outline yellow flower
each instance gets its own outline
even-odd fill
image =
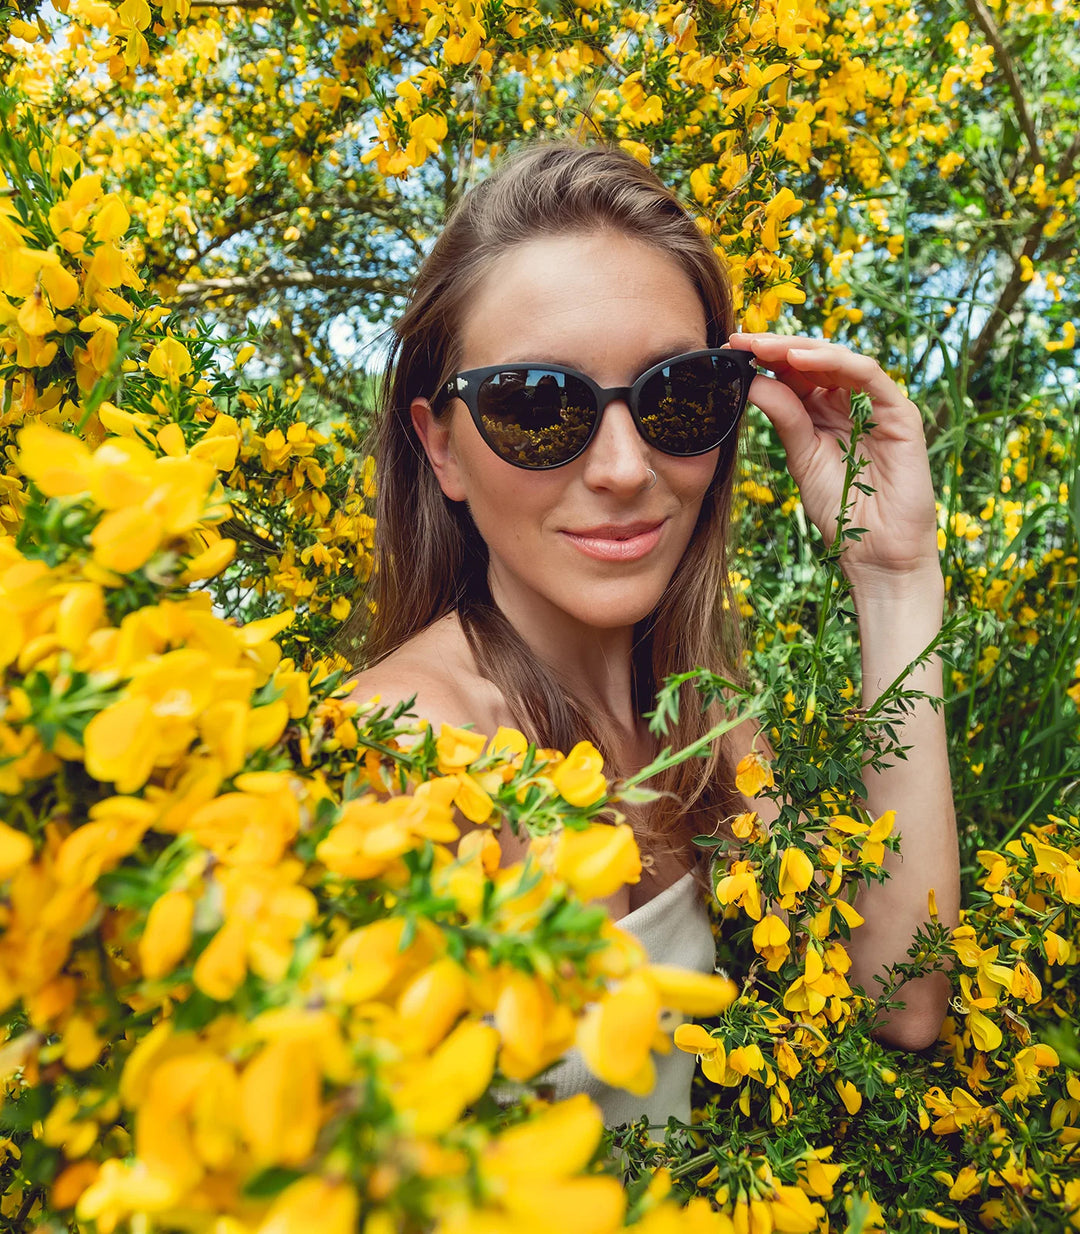
[[[307,1042],[282,1039],[269,1042],[244,1070],[240,1080],[240,1122],[244,1137],[257,1164],[261,1166],[301,1164],[313,1151],[322,1119],[321,1078],[317,1055]]]
[[[883,842],[886,837],[890,835],[894,827],[896,814],[895,810],[888,810],[875,820],[870,828],[860,854],[860,863],[881,865],[884,859],[885,849]]]
[[[780,249],[780,226],[790,216],[802,209],[804,203],[794,195],[790,188],[784,187],[771,199],[764,209],[765,221],[762,228],[761,241],[764,247],[775,252]]]
[[[994,1051],[1001,1045],[1003,1038],[1000,1028],[977,1008],[972,1008],[967,1017],[968,1026],[976,1049],[986,1052]]]
[[[578,807],[584,807],[592,804],[607,793],[607,782],[602,773],[603,759],[599,751],[587,740],[576,744],[551,775],[555,788],[565,800]]]
[[[186,953],[191,942],[195,905],[190,895],[183,891],[168,891],[154,903],[147,916],[145,928],[138,947],[139,957],[144,977],[151,980],[160,978],[171,972]]]
[[[854,1115],[860,1109],[862,1102],[862,1095],[851,1082],[838,1077],[835,1081],[836,1090],[849,1114]]]
[[[752,798],[764,789],[774,787],[775,781],[770,763],[758,751],[752,751],[741,759],[737,765],[735,780],[737,789],[747,797]]]
[[[929,1209],[924,1208],[916,1210],[920,1219],[933,1227],[947,1229],[961,1229],[960,1222],[944,1216]]]
[[[402,991],[397,1003],[399,1044],[405,1053],[426,1053],[441,1041],[465,1009],[467,1002],[467,983],[461,965],[449,957],[443,957],[417,974]]]
[[[779,878],[779,890],[784,907],[792,907],[796,894],[806,891],[813,879],[814,869],[812,862],[804,851],[796,847],[789,847],[784,852],[781,859]]]
[[[97,1221],[99,1230],[114,1229],[120,1220],[135,1212],[159,1213],[165,1211],[175,1203],[179,1196],[178,1188],[172,1179],[154,1175],[142,1161],[137,1160],[129,1164],[113,1159],[104,1162],[97,1177],[80,1196],[75,1211],[80,1222]]]
[[[187,564],[179,579],[182,584],[215,577],[232,561],[236,550],[236,540],[223,538],[215,541],[208,547],[188,559]]]
[[[270,866],[281,860],[286,847],[295,836],[299,827],[299,809],[293,792],[272,773],[238,775],[233,781],[241,791],[222,794],[192,810],[186,820],[185,829],[220,861],[230,865],[256,864]]]
[[[82,650],[91,632],[105,623],[105,608],[103,587],[97,582],[79,582],[71,585],[66,591],[57,609],[56,626],[56,637],[61,646],[70,651],[77,652]]]
[[[736,838],[744,840],[749,838],[759,831],[757,825],[759,816],[756,811],[742,812],[734,819],[731,825],[732,833]]]
[[[624,139],[619,142],[620,147],[644,165],[648,167],[651,163],[651,152],[648,146],[641,143],[628,139]]]
[[[1044,344],[1045,350],[1052,352],[1060,350],[1072,350],[1076,345],[1077,333],[1075,323],[1068,319],[1063,325],[1061,338],[1052,341],[1048,341]]]
[[[164,530],[161,520],[141,507],[133,506],[107,512],[91,533],[90,541],[94,549],[94,560],[99,565],[120,574],[132,573],[142,567],[157,550],[162,541]]]
[[[1072,952],[1072,948],[1068,940],[1051,930],[1046,930],[1042,940],[1047,959],[1051,965],[1068,963]]]
[[[122,238],[130,227],[130,215],[120,196],[115,193],[111,193],[102,198],[94,219],[94,233],[99,241],[112,241]]]
[[[27,835],[14,829],[5,823],[0,822],[0,880],[7,880],[31,860],[34,851],[33,844]]]
[[[595,824],[581,830],[566,828],[556,840],[555,874],[570,885],[578,896],[586,900],[609,896],[625,884],[639,882],[641,873],[640,853],[631,827],[626,824],[611,825]]]
[[[727,977],[719,974],[707,974],[670,965],[650,964],[642,970],[643,974],[656,985],[663,1006],[695,1017],[716,1015],[728,1008],[737,996],[738,992],[734,982]]]
[[[768,971],[777,972],[790,952],[788,944],[791,936],[788,928],[781,919],[772,914],[767,914],[754,928],[752,935],[753,946],[766,959]]]
[[[778,1234],[812,1234],[821,1228],[821,1222],[825,1215],[824,1207],[812,1201],[801,1188],[777,1184],[771,1197],[770,1214],[773,1230]]]
[[[182,378],[192,369],[192,359],[185,346],[175,338],[167,337],[154,346],[147,361],[147,367],[152,374],[164,380],[172,387],[178,387]]]
[[[19,451],[17,461],[19,467],[47,497],[72,495],[89,491],[93,466],[91,451],[79,438],[41,424],[30,424],[18,435]]]
[[[358,1225],[359,1203],[356,1192],[352,1185],[342,1180],[329,1180],[307,1174],[289,1185],[275,1198],[266,1215],[256,1229],[256,1234],[310,1234],[315,1213],[319,1234],[354,1234]]]
[[[354,879],[372,878],[384,872],[391,863],[427,839],[445,843],[459,838],[459,830],[452,820],[449,806],[432,794],[422,795],[418,792],[411,797],[392,797],[385,801],[379,801],[369,794],[346,803],[341,809],[338,822],[316,849],[316,856],[337,874]]]
[[[458,789],[453,798],[454,803],[469,822],[480,824],[486,822],[494,809],[494,803],[489,795],[473,776],[463,772],[454,777],[458,785]]]
[[[723,1083],[728,1070],[725,1044],[722,1038],[714,1037],[701,1026],[696,1024],[684,1024],[677,1027],[674,1034],[674,1043],[680,1050],[697,1055],[706,1078],[715,1083]]]
[[[495,1027],[467,1020],[457,1026],[435,1050],[424,1068],[412,1067],[392,1096],[393,1103],[417,1136],[437,1136],[453,1125],[467,1105],[476,1100],[486,1089],[493,1073],[498,1045],[498,1033]]]
[[[487,739],[484,735],[443,723],[440,729],[440,734],[436,743],[436,750],[439,772],[445,775],[464,769],[481,756]]]
[[[75,1014],[68,1021],[63,1031],[62,1046],[64,1064],[73,1071],[83,1070],[92,1066],[100,1056],[104,1043],[98,1037],[93,1024],[87,1017]]]
[[[136,1113],[134,1152],[154,1175],[168,1179],[180,1194],[199,1183],[207,1169],[228,1165],[236,1150],[237,1081],[234,1067],[225,1058],[187,1036],[173,1039],[173,1051],[159,1054],[146,1078],[145,1102]]]
[[[193,971],[193,978],[196,986],[209,997],[218,1001],[225,1001],[231,998],[245,978],[247,970],[246,940],[242,924],[234,919],[227,922],[215,935],[199,956]]]
[[[500,725],[488,744],[487,749],[487,754],[500,754],[505,758],[512,760],[518,760],[526,754],[529,744],[527,738],[518,730],[506,727]]]
[[[774,1055],[779,1069],[786,1077],[793,1078],[802,1071],[802,1064],[791,1045],[786,1040],[777,1040],[774,1045]]]
[[[643,1097],[655,1086],[655,1071],[650,1055],[662,1002],[658,986],[643,973],[634,973],[588,1010],[578,1026],[576,1043],[590,1071],[604,1082]]]
[[[55,857],[54,873],[58,882],[70,886],[90,888],[102,873],[112,869],[126,856],[135,850],[157,815],[157,810],[150,802],[134,797],[114,796],[95,804],[90,810],[90,821],[75,830],[63,840]]]
[[[755,867],[749,861],[735,861],[728,872],[718,880],[715,891],[716,897],[721,905],[739,905],[755,922],[761,918],[761,908],[760,891],[756,876]]]
[[[332,996],[348,1004],[360,1003],[377,997],[390,982],[399,976],[408,961],[408,955],[401,945],[405,926],[404,918],[383,918],[349,933],[343,938],[327,964],[324,976]]]
[[[18,325],[29,336],[42,336],[56,328],[56,322],[54,316],[39,285],[26,298],[17,316]]]
[[[50,1192],[50,1204],[57,1209],[73,1208],[87,1188],[97,1179],[100,1169],[98,1163],[82,1160],[73,1163],[62,1170],[53,1183]],[[88,1125],[96,1137],[97,1126],[91,1121]]]
[[[485,1149],[481,1164],[481,1171],[486,1181],[502,1185],[501,1191],[513,1187],[521,1180],[533,1178],[545,1179],[564,1178],[580,1173],[590,1164],[603,1132],[603,1121],[598,1109],[585,1094],[578,1094],[540,1112],[538,1116],[505,1131]]]
[[[603,1129],[599,1111],[585,1095],[578,1095],[541,1112],[537,1117],[508,1130],[487,1147],[479,1165],[489,1203],[505,1214],[505,1225],[482,1225],[478,1228],[536,1231],[555,1228],[571,1228],[604,1234],[621,1228],[626,1199],[619,1183],[612,1177],[579,1177],[593,1156]],[[484,1215],[476,1214],[482,1224]]]
[[[808,947],[805,956],[803,973],[793,982],[784,995],[783,1004],[788,1011],[807,1011],[814,1016],[818,1015],[829,1005],[831,1018],[835,1020],[840,1013],[840,1000],[850,994],[850,989],[843,974],[850,965],[850,961],[842,946],[834,944],[826,950],[824,956],[812,946]]]
[[[517,970],[511,970],[503,976],[494,1010],[495,1024],[503,1039],[499,1057],[501,1070],[511,1079],[526,1081],[561,1056],[573,1044],[575,1027],[574,1015],[565,1003],[557,1003],[546,983]]]

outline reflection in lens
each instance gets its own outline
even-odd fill
[[[670,454],[691,454],[704,452],[718,445],[734,425],[741,398],[742,382],[737,368],[722,357],[704,356],[678,362],[661,370],[647,382],[639,397],[639,411],[643,434],[656,447]]]
[[[544,369],[515,369],[502,372],[485,379],[479,390],[477,404],[486,439],[499,456],[517,465],[534,469],[554,466],[568,461],[583,447],[589,436],[595,416],[595,402],[587,386],[572,376]]]

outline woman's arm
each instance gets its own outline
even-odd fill
[[[854,932],[848,948],[852,961],[850,979],[874,995],[879,988],[872,978],[886,966],[906,961],[915,930],[929,920],[928,892],[935,893],[940,920],[951,929],[959,923],[959,854],[943,710],[919,699],[897,728],[899,744],[910,747],[905,757],[878,771],[865,770],[866,808],[874,818],[894,808],[900,852],[886,851],[883,863],[891,877],[883,884],[871,883],[859,893],[854,904],[866,921]],[[860,632],[864,707],[869,707],[940,630],[944,597],[944,583],[939,571],[924,579],[857,588],[853,591]],[[907,983],[899,994],[907,1006],[882,1019],[880,1037],[905,1050],[926,1048],[937,1038],[947,1010],[950,982],[944,973],[934,973]],[[936,656],[909,676],[904,686],[940,698],[942,694],[942,668]]]

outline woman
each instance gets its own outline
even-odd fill
[[[419,716],[492,734],[500,724],[519,729],[541,746],[565,749],[587,736],[604,752],[608,774],[630,774],[658,752],[643,718],[664,675],[702,664],[732,676],[739,655],[733,603],[726,605],[728,527],[739,416],[748,394],[780,435],[807,513],[828,541],[834,536],[845,467],[835,438],[849,433],[849,392],[868,393],[876,425],[864,445],[873,497],[858,497],[853,522],[868,532],[841,557],[859,617],[865,706],[927,645],[940,627],[944,591],[937,550],[934,498],[919,412],[873,361],[827,341],[734,333],[729,286],[709,241],[654,175],[622,151],[558,143],[526,150],[463,199],[419,273],[409,307],[399,322],[374,449],[378,480],[374,612],[354,697],[415,698]],[[903,853],[886,855],[892,879],[865,889],[857,903],[866,920],[851,942],[851,980],[874,992],[873,974],[905,957],[933,886],[943,922],[955,925],[958,906],[958,855],[942,716],[920,702],[902,727],[908,760],[865,777],[869,812],[895,808]],[[712,970],[712,942],[693,878],[698,850],[688,839],[749,807],[771,823],[773,803],[740,799],[731,770],[742,755],[765,744],[748,722],[704,759],[690,760],[654,784],[673,793],[633,819],[650,872],[609,900],[610,914],[644,941],[654,959]],[[948,981],[938,973],[905,986],[906,1005],[877,1030],[888,1044],[917,1050],[934,1042],[945,1015]],[[655,1122],[689,1113],[689,1070],[669,1059],[646,1109]],[[718,719],[689,697],[667,742],[680,749]],[[642,1113],[609,1092],[599,1094],[609,1124]],[[935,661],[909,684],[930,694],[941,693],[941,668]],[[560,1095],[587,1083],[571,1062],[556,1073]],[[520,858],[525,842],[500,834],[505,863]]]

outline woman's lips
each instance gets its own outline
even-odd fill
[[[661,536],[664,525],[662,521],[650,528],[624,538],[616,538],[611,534],[577,534],[567,531],[561,533],[582,553],[597,560],[616,561],[635,561],[645,556],[655,548]]]

